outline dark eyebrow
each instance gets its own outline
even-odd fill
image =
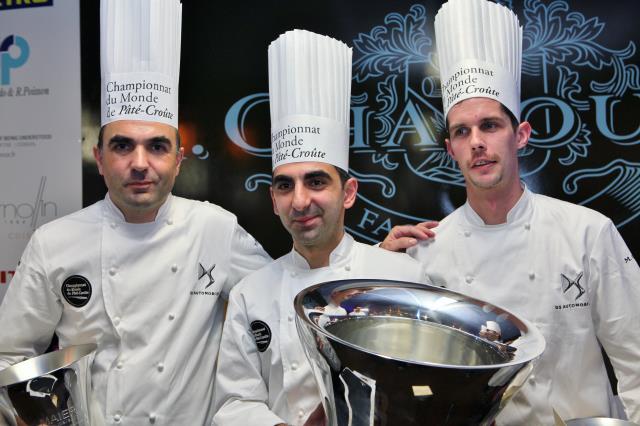
[[[331,176],[326,172],[321,170],[316,171],[310,172],[305,174],[304,177],[305,180],[317,178],[325,178],[331,180]]]
[[[275,185],[279,183],[290,183],[293,181],[291,177],[284,175],[277,175],[272,178],[272,185]]]
[[[129,143],[133,142],[133,139],[125,136],[119,135],[115,135],[109,139],[109,145],[123,143]]]
[[[163,143],[171,145],[171,140],[168,138],[164,136],[157,136],[150,138],[148,141],[152,143]]]

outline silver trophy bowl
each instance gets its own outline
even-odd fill
[[[317,383],[329,425],[335,426],[404,425],[489,425],[499,412],[526,380],[533,367],[532,362],[542,354],[545,344],[543,336],[531,323],[489,303],[441,288],[408,282],[381,280],[341,280],[322,283],[303,290],[295,297],[296,326]]]
[[[26,360],[0,371],[0,425],[35,426],[47,425],[52,426],[83,425],[90,426],[90,416],[89,409],[91,386],[90,369],[96,344],[85,344],[65,348]]]

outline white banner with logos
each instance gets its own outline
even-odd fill
[[[29,2],[1,2],[0,9],[0,301],[5,294],[18,261],[33,231],[42,224],[82,208],[81,142],[80,31],[79,0],[42,0]]]

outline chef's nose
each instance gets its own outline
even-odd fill
[[[471,131],[470,140],[470,144],[471,148],[473,151],[482,150],[486,149],[486,145],[483,134],[480,130],[476,128],[472,128]]]
[[[309,206],[310,202],[310,197],[307,189],[303,184],[295,185],[293,195],[292,206],[295,210],[299,211],[303,211]]]
[[[138,144],[134,149],[132,153],[132,169],[139,171],[145,171],[148,167],[148,153],[144,146]]]

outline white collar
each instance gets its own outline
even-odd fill
[[[331,252],[329,260],[329,266],[333,266],[346,260],[348,257],[354,244],[354,238],[345,232],[340,242],[332,252]],[[285,259],[290,266],[296,269],[305,270],[311,270],[311,269],[306,259],[293,248]]]
[[[105,197],[105,208],[106,214],[109,219],[117,221],[123,223],[128,223],[125,218],[122,212],[113,202],[110,197],[108,191]],[[163,220],[168,220],[173,202],[173,197],[171,193],[169,193],[165,202],[161,205],[153,222],[148,223],[158,223]],[[145,225],[143,224],[131,224],[134,225]]]
[[[533,195],[524,182],[522,182],[523,192],[520,198],[507,214],[506,222],[501,224],[493,225],[487,225],[483,220],[471,206],[468,200],[462,207],[465,219],[471,226],[488,227],[498,227],[516,224],[530,219],[532,212],[532,203]]]

